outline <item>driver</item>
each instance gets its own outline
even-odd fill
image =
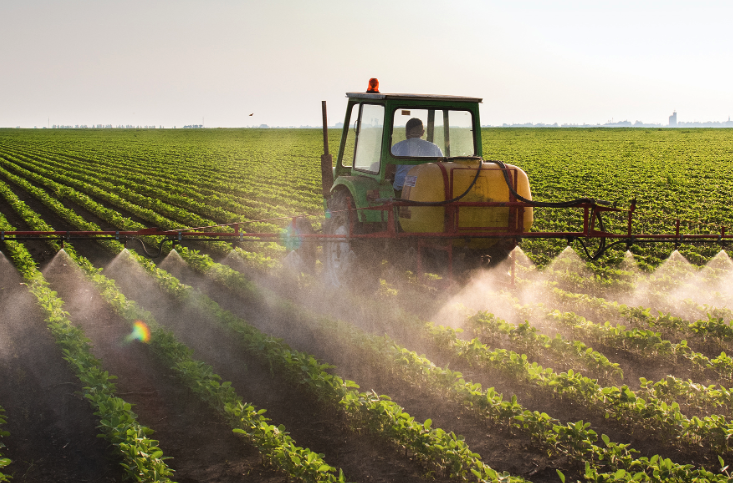
[[[421,139],[425,132],[422,121],[418,118],[412,118],[406,122],[406,139],[392,146],[391,152],[393,156],[408,157],[443,157],[443,153],[439,147],[431,142]],[[400,195],[405,182],[405,177],[409,171],[414,165],[397,165],[393,187],[396,192]]]

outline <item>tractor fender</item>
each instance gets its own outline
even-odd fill
[[[378,222],[387,221],[387,213],[379,210],[369,210],[365,208],[383,205],[387,199],[394,198],[395,194],[391,183],[387,182],[380,182],[375,179],[363,176],[340,176],[335,181],[331,190],[332,194],[339,190],[345,189],[349,191],[354,202],[355,208],[359,209],[358,214],[358,220],[361,222]]]

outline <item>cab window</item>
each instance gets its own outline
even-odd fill
[[[360,105],[355,103],[352,107],[348,120],[349,127],[346,134],[346,137],[341,165],[345,167],[352,167],[354,158],[356,138],[356,133],[358,121],[358,117]]]
[[[473,124],[473,117],[470,111],[442,109],[425,109],[399,108],[394,111],[393,128],[391,139],[391,154],[396,157],[425,157],[430,158],[464,156],[473,156],[476,152],[474,141]]]
[[[369,104],[362,104],[358,123],[357,123],[356,146],[354,158],[354,167],[357,169],[372,172],[379,172],[384,119],[384,106]]]

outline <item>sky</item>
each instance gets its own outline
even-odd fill
[[[366,0],[268,0],[147,1],[81,0],[0,0],[0,127],[95,124],[177,126],[203,123],[206,127],[279,126],[321,125],[321,101],[328,101],[329,124],[343,120],[347,92],[366,90],[369,77],[379,77],[381,92],[460,95],[483,98],[481,124],[493,125],[520,123],[601,124],[611,120],[666,124],[674,109],[680,122],[725,121],[733,112],[733,33],[730,28],[733,1],[614,1]]]

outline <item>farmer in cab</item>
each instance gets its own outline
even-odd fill
[[[418,118],[412,118],[406,122],[406,139],[394,145],[391,150],[392,155],[399,157],[443,157],[443,153],[439,147],[431,142],[421,139],[425,132],[422,120]],[[405,177],[413,165],[397,165],[393,187],[399,197],[405,181]]]

